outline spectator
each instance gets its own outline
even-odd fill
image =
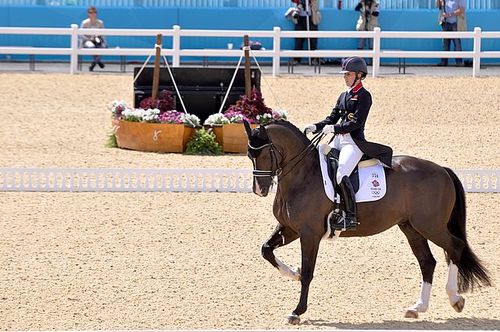
[[[319,10],[318,0],[309,0],[309,2],[306,6],[306,0],[291,0],[295,5],[297,9],[293,17],[294,22],[296,31],[318,31],[318,26],[321,20],[321,14]],[[295,38],[295,50],[304,50],[304,42],[306,42],[308,50],[317,50],[317,38]],[[294,63],[300,64],[301,58],[294,58]],[[313,63],[318,63],[319,59],[313,59]]]
[[[436,0],[436,6],[439,10],[439,23],[441,26],[443,31],[457,31],[458,23],[458,16],[464,15],[465,11],[465,0]],[[457,38],[453,39],[445,38],[443,41],[443,51],[450,51],[451,41],[453,41],[455,51],[462,51],[461,40]],[[448,66],[448,58],[442,58],[440,63],[438,63],[438,66]],[[462,59],[457,57],[456,62],[457,67],[462,65]]]
[[[95,6],[90,6],[87,11],[88,18],[82,21],[81,28],[94,29],[100,29],[104,28],[103,21],[97,18],[97,10]],[[81,46],[85,48],[106,48],[107,46],[106,42],[103,36],[99,35],[82,35],[81,42]],[[101,56],[95,55],[93,57],[93,61],[89,68],[92,72],[97,64],[101,68],[105,67],[101,60]]]
[[[379,27],[378,17],[379,15],[379,2],[376,0],[360,0],[354,10],[361,12],[357,22],[356,27],[356,31],[373,31],[375,27]],[[373,48],[372,38],[360,38],[358,44],[358,49],[365,49],[365,45],[368,50]]]

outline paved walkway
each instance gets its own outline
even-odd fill
[[[380,67],[380,76],[409,76],[413,75],[422,76],[437,76],[448,77],[455,76],[472,77],[472,67],[455,67],[453,64],[447,67],[416,65],[397,68],[397,65],[385,65]],[[340,67],[333,65],[322,65],[320,70],[314,66],[302,65],[294,66],[293,70],[293,74],[289,73],[289,67],[284,63],[280,68],[280,75],[297,75],[310,76],[321,75],[321,76],[338,74]],[[133,71],[134,67],[139,67],[143,64],[135,63],[130,63],[125,66],[125,72],[122,72],[122,68],[119,63],[108,63],[104,69],[96,68],[94,72],[88,72],[88,64],[82,65],[82,73],[87,74],[119,74],[130,75]],[[34,72],[54,72],[69,73],[69,63],[56,63],[36,62],[34,65]],[[11,72],[31,72],[29,62],[0,62],[0,73]],[[481,65],[480,76],[500,76],[500,66],[496,65]],[[272,66],[262,66],[263,72],[269,76],[272,72]],[[209,67],[226,67],[229,65],[210,64]],[[188,66],[201,66],[201,64],[185,65]],[[370,73],[372,68],[369,68]]]

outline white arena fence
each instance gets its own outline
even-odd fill
[[[248,169],[147,169],[91,168],[87,169],[77,168],[0,168],[0,191],[5,192],[228,192],[247,193],[252,191],[252,172]],[[500,170],[455,170],[467,192],[477,192],[496,193],[500,192]]]
[[[272,76],[279,75],[281,58],[305,57],[320,58],[339,58],[351,56],[359,56],[373,59],[372,66],[372,76],[378,76],[380,71],[380,58],[472,58],[473,62],[472,71],[472,77],[480,76],[480,64],[482,58],[500,58],[500,51],[481,51],[481,43],[483,39],[492,38],[500,39],[500,31],[491,31],[483,32],[478,26],[472,31],[459,32],[391,31],[381,31],[380,27],[372,31],[282,31],[280,27],[274,27],[273,31],[267,30],[246,31],[238,30],[211,30],[183,29],[175,24],[172,29],[157,30],[153,29],[80,29],[77,24],[72,24],[70,28],[38,28],[0,27],[0,35],[70,35],[70,46],[66,48],[46,47],[6,46],[0,47],[0,54],[51,55],[66,55],[70,57],[70,74],[78,71],[78,56],[83,55],[132,56],[148,56],[155,53],[151,49],[137,48],[115,48],[85,49],[79,48],[79,39],[81,35],[91,35],[96,34],[108,36],[155,36],[161,33],[164,37],[172,38],[172,48],[162,48],[162,55],[172,57],[172,65],[179,68],[181,57],[230,57],[239,58],[243,51],[238,49],[187,49],[181,47],[181,37],[241,37],[248,34],[250,38],[273,38],[273,49],[252,51],[253,55],[258,58],[272,58]],[[310,51],[281,50],[281,38],[297,38],[295,37],[332,38],[373,38],[373,50],[343,50],[325,49]],[[410,51],[381,49],[381,42],[383,38],[402,39],[429,39],[458,38],[473,39],[473,51]]]
[[[159,8],[163,7],[206,8],[288,8],[291,4],[291,0],[0,0],[0,5],[31,6],[89,6],[91,5],[99,7],[140,7]],[[384,0],[379,2],[382,9],[435,9],[435,0]],[[479,9],[486,10],[498,8],[499,5],[498,0],[468,0],[466,4],[467,9]],[[338,0],[318,0],[319,8],[336,8]],[[342,6],[345,11],[354,8],[360,0],[342,0]]]

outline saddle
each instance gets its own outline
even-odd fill
[[[380,199],[384,197],[387,187],[384,166],[378,159],[363,157],[353,172],[349,177],[356,195],[356,202],[372,202]],[[337,193],[339,193],[336,181],[336,174],[338,167],[338,151],[331,151],[331,147],[326,144],[321,144],[318,148],[319,157],[324,189],[327,196],[334,203],[339,201]]]
[[[328,161],[327,166],[328,164],[328,173],[330,180],[333,184],[335,192],[339,192],[339,187],[337,183],[336,176],[339,163],[338,159],[340,152],[338,149],[333,148],[325,155]],[[351,182],[355,192],[359,191],[359,179],[358,164],[349,176]],[[363,154],[363,158],[370,159]]]
[[[338,158],[339,158],[340,151],[325,144],[320,147],[320,151],[326,158],[326,166],[329,180],[333,185],[335,193],[340,193],[341,189],[337,183],[336,178],[337,171],[339,164]],[[341,195],[336,195],[339,199],[335,199],[333,209],[328,219],[330,225],[329,229],[331,230],[328,236],[330,239],[335,235],[334,230],[338,228],[338,223],[345,218],[344,201],[344,197]],[[378,160],[369,157],[364,154],[361,160],[349,176],[354,192],[357,193],[360,189],[360,175],[359,168],[369,167],[378,164]]]

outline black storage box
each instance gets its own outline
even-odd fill
[[[235,71],[235,68],[216,68],[176,67],[171,69],[173,76],[183,100],[187,112],[198,116],[202,122],[210,115],[218,112]],[[146,67],[134,83],[134,107],[138,108],[142,99],[152,96],[153,67]],[[239,68],[223,109],[224,112],[229,106],[234,104],[241,96],[245,94],[245,87],[244,68]],[[175,101],[177,111],[183,111],[182,105],[177,97],[174,85],[167,68],[161,68],[160,72],[159,87],[159,92],[163,90],[167,90],[171,91]],[[251,86],[260,91],[260,80],[261,77],[259,69],[251,69]],[[140,69],[138,66],[134,70],[134,77],[136,77]]]

